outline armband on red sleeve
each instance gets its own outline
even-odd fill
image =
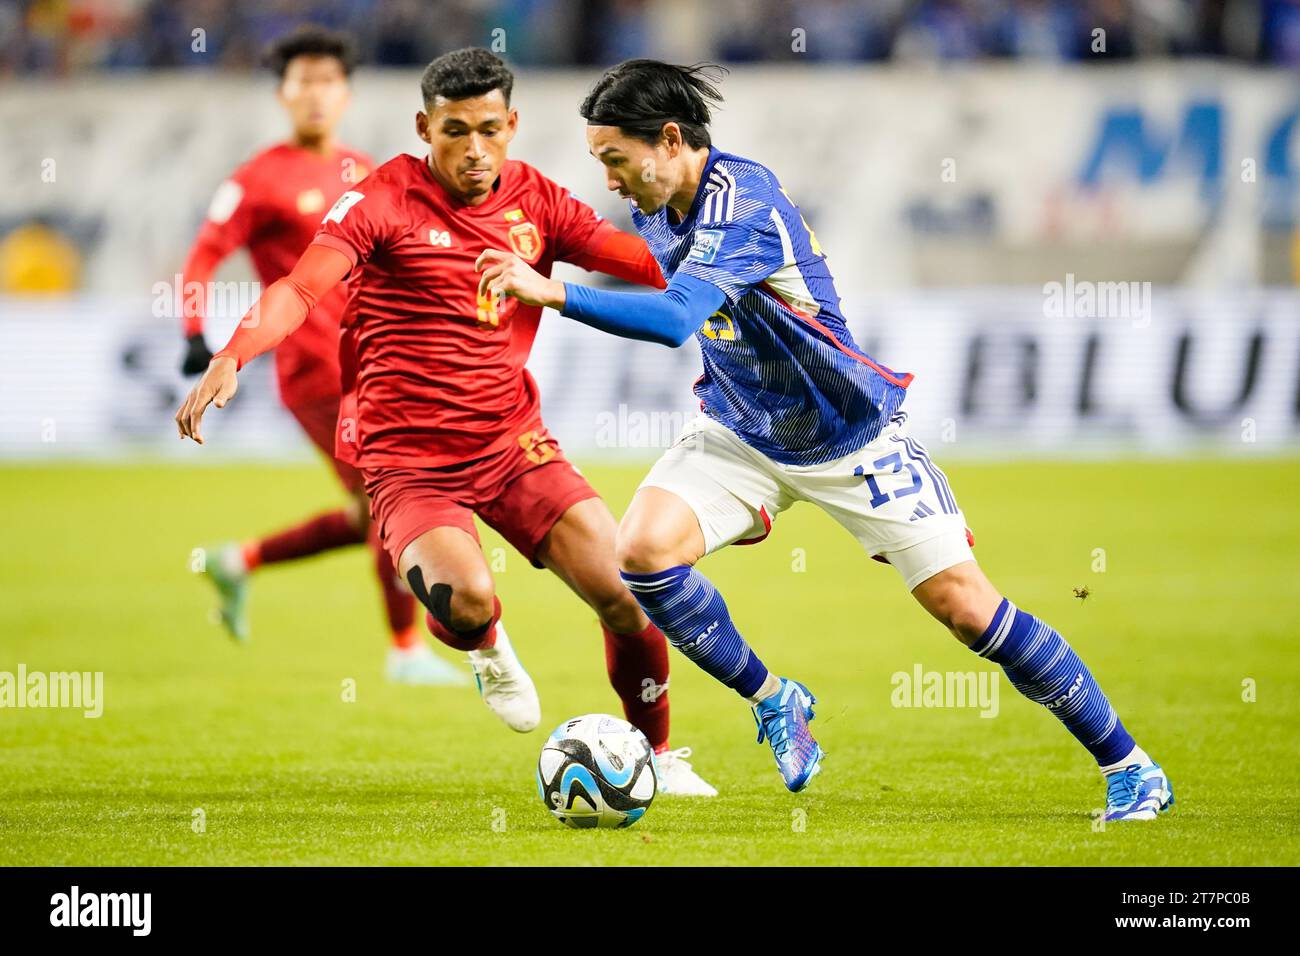
[[[587,251],[571,260],[574,264],[590,271],[596,271],[637,284],[664,290],[667,285],[659,266],[644,240],[637,236],[620,231],[611,224],[605,223],[593,235]]]
[[[311,244],[288,275],[270,285],[241,321],[240,325],[227,344],[216,356],[235,358],[239,369],[259,355],[275,347],[300,326],[319,299],[345,277],[352,268],[352,262],[342,252],[324,245]]]

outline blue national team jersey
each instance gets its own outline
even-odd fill
[[[705,412],[769,458],[790,465],[814,465],[847,455],[875,439],[903,400],[912,375],[897,373],[875,362],[858,348],[845,324],[834,282],[817,240],[770,170],[753,161],[713,149],[689,214],[676,226],[669,221],[667,207],[648,217],[633,206],[633,221],[669,280],[678,272],[715,285],[725,294],[725,302],[696,334],[703,353],[704,373],[694,388]]]

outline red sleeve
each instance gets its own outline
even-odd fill
[[[227,344],[217,355],[235,358],[239,369],[257,356],[273,348],[299,327],[320,298],[343,280],[353,266],[350,259],[338,251],[313,243],[301,256],[290,273],[270,285],[245,316]]]
[[[250,195],[253,180],[247,165],[238,170],[218,187],[212,199],[204,222],[182,269],[182,284],[184,308],[184,331],[187,336],[202,332],[206,311],[206,299],[210,281],[220,263],[236,249],[247,245],[254,231],[256,220],[256,199]]]
[[[620,231],[607,222],[603,222],[592,236],[586,251],[571,257],[568,261],[590,271],[596,271],[630,282],[662,289],[667,286],[658,263],[651,253],[647,244],[640,237]]]
[[[548,212],[547,237],[553,246],[555,259],[572,263],[576,257],[588,252],[593,240],[601,230],[612,227],[589,206],[563,187],[548,180],[550,187],[550,207]]]
[[[366,262],[374,252],[385,246],[393,228],[392,212],[393,208],[382,182],[376,181],[374,177],[368,177],[359,187],[343,193],[324,218],[312,244],[333,249],[347,257],[351,266]],[[359,191],[363,185],[366,191]]]

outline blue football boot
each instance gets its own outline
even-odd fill
[[[808,723],[815,717],[812,705],[817,701],[806,687],[796,681],[780,678],[780,691],[753,707],[760,744],[766,738],[772,748],[777,764],[787,788],[794,793],[804,790],[816,774],[820,772],[822,759],[826,754],[809,732]]]
[[[1109,821],[1144,820],[1155,820],[1159,813],[1167,811],[1175,802],[1172,786],[1166,774],[1157,763],[1144,766],[1133,764],[1107,775],[1107,805],[1104,820]]]

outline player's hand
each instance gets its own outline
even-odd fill
[[[187,336],[187,349],[182,362],[182,373],[187,376],[198,375],[206,370],[213,356],[201,332]]]
[[[221,409],[235,395],[237,388],[236,362],[232,357],[220,356],[212,360],[203,376],[191,390],[175,415],[175,419],[181,439],[188,437],[203,445],[200,429],[201,418],[210,403]]]
[[[479,256],[474,268],[481,273],[478,292],[480,298],[508,295],[526,305],[550,307],[558,310],[563,307],[565,299],[563,283],[542,276],[515,254],[489,248]]]

